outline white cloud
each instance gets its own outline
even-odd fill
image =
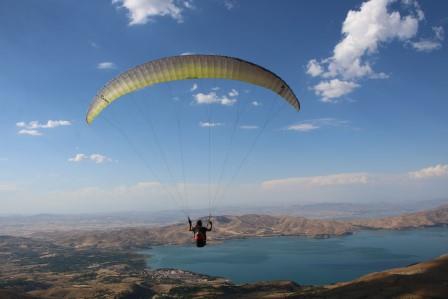
[[[201,121],[199,124],[199,126],[204,128],[205,127],[214,127],[223,126],[223,124],[218,122],[207,122],[209,121],[203,122]]]
[[[234,105],[237,101],[236,99],[231,99],[224,97],[223,96],[220,100],[220,104],[224,105],[225,106],[230,106]]]
[[[17,121],[16,126],[20,128],[31,129],[42,129],[55,128],[61,126],[68,126],[72,124],[70,121],[64,120],[48,120],[47,123],[41,123],[37,121],[31,121],[27,123],[25,122],[18,122]]]
[[[50,129],[62,126],[68,126],[72,124],[70,121],[64,120],[49,120],[45,123],[41,123],[37,121],[31,121],[27,123],[22,121],[21,122],[17,122],[16,125],[18,128],[22,128],[18,131],[18,134],[22,135],[39,136],[44,135],[38,130],[41,129]]]
[[[100,62],[102,63],[98,63],[97,68],[100,69],[104,70],[109,69],[115,69],[116,67],[115,63],[111,62]]]
[[[43,135],[40,131],[36,130],[22,129],[18,131],[18,134],[21,135],[38,136],[42,136]]]
[[[225,6],[228,10],[232,10],[236,5],[236,1],[234,0],[224,0],[224,4]]]
[[[366,173],[342,173],[336,174],[323,176],[297,177],[281,179],[265,181],[262,184],[262,188],[267,189],[290,187],[300,186],[315,187],[338,185],[366,184],[369,182],[369,175]]]
[[[233,89],[227,94],[231,97],[236,97],[240,94],[239,93],[237,90]]]
[[[216,91],[220,90],[220,87],[215,87],[211,88],[211,90]]]
[[[193,55],[195,54],[192,52],[184,52],[180,54],[180,56]]]
[[[349,10],[342,26],[342,40],[333,48],[333,56],[319,60],[311,59],[307,65],[307,74],[313,77],[336,78],[330,81],[322,81],[313,88],[316,94],[323,97],[324,102],[331,102],[331,99],[340,97],[352,91],[359,86],[355,81],[364,77],[375,79],[384,79],[389,77],[385,74],[373,72],[369,57],[377,53],[381,45],[396,40],[407,42],[417,34],[419,22],[423,20],[424,15],[417,2],[413,0],[404,1],[407,14],[403,14],[397,10],[393,10],[390,6],[398,0],[370,0],[363,3],[359,10]]]
[[[134,25],[145,24],[153,20],[154,17],[161,16],[166,16],[170,17],[174,19],[179,23],[183,21],[182,14],[183,10],[182,6],[189,9],[194,8],[190,1],[159,0],[113,0],[112,3],[120,5],[120,7],[123,7],[129,11],[128,16],[130,20],[129,25]]]
[[[199,93],[192,96],[197,104],[220,104],[226,106],[230,106],[234,105],[237,101],[236,99],[233,99],[226,96],[219,97],[216,93],[217,92],[211,92],[207,94],[201,93]]]
[[[416,50],[420,52],[430,52],[441,48],[442,46],[442,42],[444,39],[444,31],[443,27],[439,26],[432,28],[434,33],[434,37],[429,39],[420,39],[419,41],[413,42],[410,43],[412,47]]]
[[[430,52],[441,48],[441,44],[439,41],[427,40],[419,40],[421,41],[413,42],[411,43],[412,47],[416,50],[420,52]]]
[[[193,4],[193,1],[189,0],[185,0],[183,3],[184,6],[189,9],[193,9],[195,8]]]
[[[72,124],[70,121],[64,120],[49,120],[48,119],[47,124],[43,125],[42,128],[55,128],[61,126],[68,126]]]
[[[410,195],[409,190],[413,188],[419,189],[426,184],[425,186],[442,187],[442,193],[446,193],[446,183],[439,181],[424,180],[417,186],[415,180],[439,177],[443,177],[448,178],[448,164],[439,164],[415,171],[406,173],[385,174],[385,173],[376,174],[364,172],[346,173],[342,173],[319,176],[312,176],[294,177],[269,180],[261,183],[262,189],[269,190],[282,190],[290,193],[297,189],[305,192],[305,188],[308,190],[313,190],[322,191],[321,187],[326,187],[347,185],[354,192],[360,191],[366,193],[369,188],[373,192],[381,191],[377,187],[388,188],[396,188],[401,189],[403,194],[406,198]],[[392,196],[392,194],[385,194],[388,196]],[[337,189],[330,189],[334,191]]]
[[[250,130],[258,129],[259,127],[255,125],[241,125],[240,127],[241,129]]]
[[[350,122],[348,121],[335,119],[333,118],[319,118],[317,119],[313,119],[304,121],[297,124],[291,125],[287,127],[287,130],[303,132],[308,132],[313,131],[319,129],[323,127],[349,127]]]
[[[252,100],[251,105],[256,107],[261,106],[261,102],[257,101],[253,101]]]
[[[195,91],[198,87],[198,86],[195,82],[192,87],[190,89],[191,92]]]
[[[377,73],[375,73],[371,74],[369,78],[372,79],[387,79],[391,77],[388,74],[381,72]]]
[[[322,102],[335,102],[334,98],[335,99],[347,94],[351,92],[359,86],[356,82],[344,81],[337,79],[333,79],[329,81],[322,81],[318,84],[313,87],[315,94],[322,97]]]
[[[229,190],[225,206],[237,205],[244,197],[249,204],[260,205],[271,205],[274,200],[286,205],[293,204],[343,202],[365,203],[417,201],[423,198],[445,198],[448,191],[447,176],[436,179],[429,179],[416,181],[410,178],[407,173],[390,174],[354,173],[345,173],[331,175],[292,177],[284,179],[266,181],[262,184],[235,184]],[[142,209],[153,210],[167,210],[167,201],[173,210],[179,211],[179,207],[170,197],[166,190],[176,195],[176,189],[183,188],[183,183],[160,183],[150,180],[140,182],[127,185],[97,187],[93,186],[72,190],[63,185],[58,185],[56,190],[43,192],[25,193],[23,188],[18,187],[16,191],[5,193],[2,209],[2,213],[39,213],[46,212],[63,213],[70,212],[82,213],[87,211],[96,212],[129,211],[129,206],[136,206]],[[207,209],[208,199],[208,183],[185,184],[190,200],[190,206]],[[292,179],[299,179],[298,182]],[[151,201],[146,200],[151,197]]]
[[[323,73],[323,69],[321,65],[318,63],[316,59],[313,59],[309,61],[307,65],[307,72],[305,72],[313,77],[315,77],[320,75]]]
[[[80,162],[88,159],[88,156],[84,154],[80,153],[78,154],[77,154],[73,157],[68,159],[68,161],[73,162]]]
[[[107,162],[111,162],[112,160],[106,156],[99,154],[95,153],[90,155],[86,155],[82,153],[78,153],[73,157],[68,159],[69,162],[74,162],[91,161],[97,163],[95,164],[99,164]]]
[[[359,11],[349,11],[343,25],[342,32],[344,36],[343,40],[336,45],[333,52],[333,56],[328,60],[328,75],[333,76],[339,74],[346,78],[354,78],[369,75],[373,72],[368,61],[365,61],[365,57],[371,54],[376,53],[380,44],[386,42],[396,39],[404,41],[413,37],[417,34],[418,24],[422,17],[420,8],[414,6],[410,14],[406,16],[402,16],[399,11],[389,11],[390,5],[396,0],[371,0],[363,3]]]
[[[319,128],[320,127],[311,123],[302,123],[300,124],[292,125],[288,127],[288,130],[298,131],[303,132],[307,132],[315,130]]]
[[[410,178],[415,179],[422,179],[432,177],[436,177],[448,175],[448,165],[446,164],[437,164],[439,165],[432,166],[418,170],[419,171],[409,172],[408,174]]]
[[[440,26],[436,26],[432,28],[435,34],[435,38],[441,41],[445,40],[444,39],[444,28]]]
[[[106,162],[110,162],[111,160],[111,159],[103,155],[99,154],[93,154],[91,155],[90,156],[90,160],[91,160],[98,164]]]

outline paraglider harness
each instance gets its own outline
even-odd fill
[[[205,234],[201,231],[200,230],[194,233],[194,239],[196,242],[197,247],[204,247],[206,244],[206,238]]]
[[[196,225],[193,229],[191,226],[191,221],[189,217],[188,216],[188,220],[190,225],[190,230],[194,232],[193,240],[195,240],[197,248],[198,247],[204,247],[206,244],[206,231],[211,231],[212,227],[212,226],[210,228]],[[212,216],[209,216],[208,223],[212,225],[210,218]],[[201,223],[203,222],[199,220],[198,222]]]

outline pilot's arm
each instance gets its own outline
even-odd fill
[[[211,231],[213,226],[212,222],[209,220],[208,225],[209,223],[210,227],[207,226],[207,231]]]
[[[188,216],[189,227],[189,231],[192,231],[192,222],[190,218]]]

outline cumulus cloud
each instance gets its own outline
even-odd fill
[[[257,101],[253,101],[252,100],[251,105],[256,107],[261,106],[261,102]]]
[[[336,45],[333,52],[333,56],[328,60],[328,66],[326,75],[331,76],[339,74],[346,78],[350,78],[361,77],[369,75],[373,72],[369,62],[364,59],[369,55],[376,53],[380,44],[395,39],[402,40],[406,40],[414,37],[417,33],[419,21],[422,19],[422,13],[419,7],[415,5],[410,15],[402,16],[399,11],[389,11],[390,4],[397,1],[391,0],[371,0],[363,3],[359,11],[349,11],[343,24],[342,31],[344,36],[343,40]]]
[[[152,20],[156,17],[161,16],[165,16],[170,17],[174,19],[180,23],[183,21],[182,13],[184,8],[191,9],[193,8],[191,1],[158,0],[113,0],[112,3],[124,8],[128,10],[128,16],[130,20],[129,25],[136,25],[145,24]]]
[[[231,97],[237,97],[239,94],[240,93],[236,90],[234,89],[230,89],[232,90],[227,94]]]
[[[43,129],[51,129],[56,128],[62,126],[69,126],[72,124],[70,121],[64,120],[49,120],[45,123],[41,123],[38,121],[22,122],[24,121],[18,122],[17,121],[16,126],[21,129],[17,132],[21,135],[40,136],[44,134],[38,130]]]
[[[81,153],[79,153],[75,155],[75,156],[68,159],[69,162],[74,162],[91,161],[97,164],[99,164],[107,162],[111,162],[112,160],[106,156],[99,154],[95,153],[90,155],[88,155]]]
[[[198,104],[218,104],[226,106],[230,106],[234,105],[237,101],[236,99],[230,98],[224,95],[225,96],[218,96],[215,92],[211,92],[207,94],[202,93],[198,93],[194,95],[193,94],[194,101]]]
[[[116,67],[115,63],[111,62],[100,62],[99,64],[98,62],[97,69],[105,70],[110,69],[115,69]]]
[[[430,52],[441,48],[442,47],[442,43],[444,39],[444,31],[443,27],[439,26],[437,26],[432,28],[434,33],[434,37],[432,38],[421,39],[417,41],[413,42],[410,42],[411,46],[416,50],[420,52]]]
[[[287,127],[287,130],[302,132],[308,132],[313,131],[319,129],[323,127],[348,127],[350,126],[350,122],[345,120],[340,120],[332,118],[317,118],[319,119],[314,119],[303,121],[297,124],[291,125]]]
[[[410,178],[415,179],[423,179],[432,177],[436,177],[448,175],[448,165],[446,164],[438,164],[436,165],[421,169],[413,172],[409,172],[408,174]]]
[[[307,74],[308,74],[313,77],[319,76],[320,75],[324,72],[323,68],[318,62],[316,59],[313,59],[309,61],[307,65]]]
[[[267,189],[290,187],[301,186],[316,187],[338,185],[368,184],[369,180],[369,175],[366,173],[341,173],[337,174],[322,176],[300,177],[295,177],[282,179],[272,180],[262,182],[262,188]]]
[[[381,45],[396,40],[407,42],[417,35],[419,23],[424,19],[424,15],[417,2],[413,0],[406,0],[404,9],[408,12],[403,15],[400,11],[391,9],[391,5],[398,0],[370,0],[363,3],[359,10],[350,10],[347,15],[342,25],[342,40],[333,48],[333,56],[319,60],[313,58],[308,62],[306,71],[310,76],[327,78],[327,81],[322,81],[313,88],[316,94],[322,97],[328,103],[331,99],[340,97],[353,91],[359,84],[353,81],[364,78],[386,79],[387,75],[383,73],[377,73],[373,71],[369,58],[372,54],[376,54]],[[340,78],[332,80],[328,81],[329,78]]]
[[[190,89],[191,92],[195,91],[198,87],[198,86],[195,82],[192,87]]]
[[[313,87],[315,94],[321,97],[323,102],[336,102],[335,99],[340,97],[351,92],[360,85],[354,82],[346,81],[337,79],[333,79],[329,81],[322,81],[318,84]]]
[[[210,122],[208,121],[202,122],[203,121],[199,122],[199,126],[204,128],[207,127],[207,128],[210,127],[216,127],[223,126],[223,123],[215,122]]]

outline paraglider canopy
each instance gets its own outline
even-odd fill
[[[225,56],[213,55],[184,55],[180,56],[173,56],[151,61],[135,67],[119,75],[107,83],[97,94],[94,98],[87,113],[86,120],[88,124],[92,123],[95,118],[112,102],[122,96],[145,87],[160,83],[179,80],[214,78],[243,81],[266,88],[278,94],[298,111],[300,108],[300,103],[292,90],[285,81],[273,72],[253,63],[237,58]]]
[[[269,89],[278,95],[291,106],[299,112],[300,104],[293,91],[284,80],[271,71],[258,65],[238,58],[215,55],[183,55],[163,58],[139,65],[122,73],[114,78],[98,91],[91,104],[86,116],[87,123],[91,124],[105,108],[118,98],[143,88],[161,83],[181,80],[202,79],[220,79],[235,80]],[[264,121],[253,139],[249,140],[249,145],[246,152],[228,175],[228,180],[225,180],[226,168],[230,168],[229,163],[234,139],[242,111],[238,108],[229,139],[222,148],[226,148],[222,164],[217,173],[215,182],[212,174],[213,150],[212,126],[208,125],[202,127],[208,127],[208,159],[201,158],[200,164],[207,164],[207,174],[208,178],[207,193],[209,212],[211,217],[214,202],[220,198],[224,197],[253,150],[259,138],[269,122],[278,112],[274,113],[274,109],[267,109],[268,118]],[[143,117],[145,123],[149,125],[155,146],[170,178],[171,186],[163,183],[159,171],[154,170],[152,164],[147,161],[126,133],[111,123],[124,138],[138,157],[139,157],[168,196],[181,207],[187,217],[188,199],[182,140],[182,126],[179,119],[180,114],[176,113],[180,164],[183,184],[178,185],[169,162],[157,135],[150,117]],[[211,124],[211,109],[207,109],[208,119],[206,124]],[[272,101],[276,103],[281,104],[280,101]],[[143,109],[137,109],[140,113]],[[177,107],[182,106],[176,103]],[[279,105],[285,107],[288,105]]]

